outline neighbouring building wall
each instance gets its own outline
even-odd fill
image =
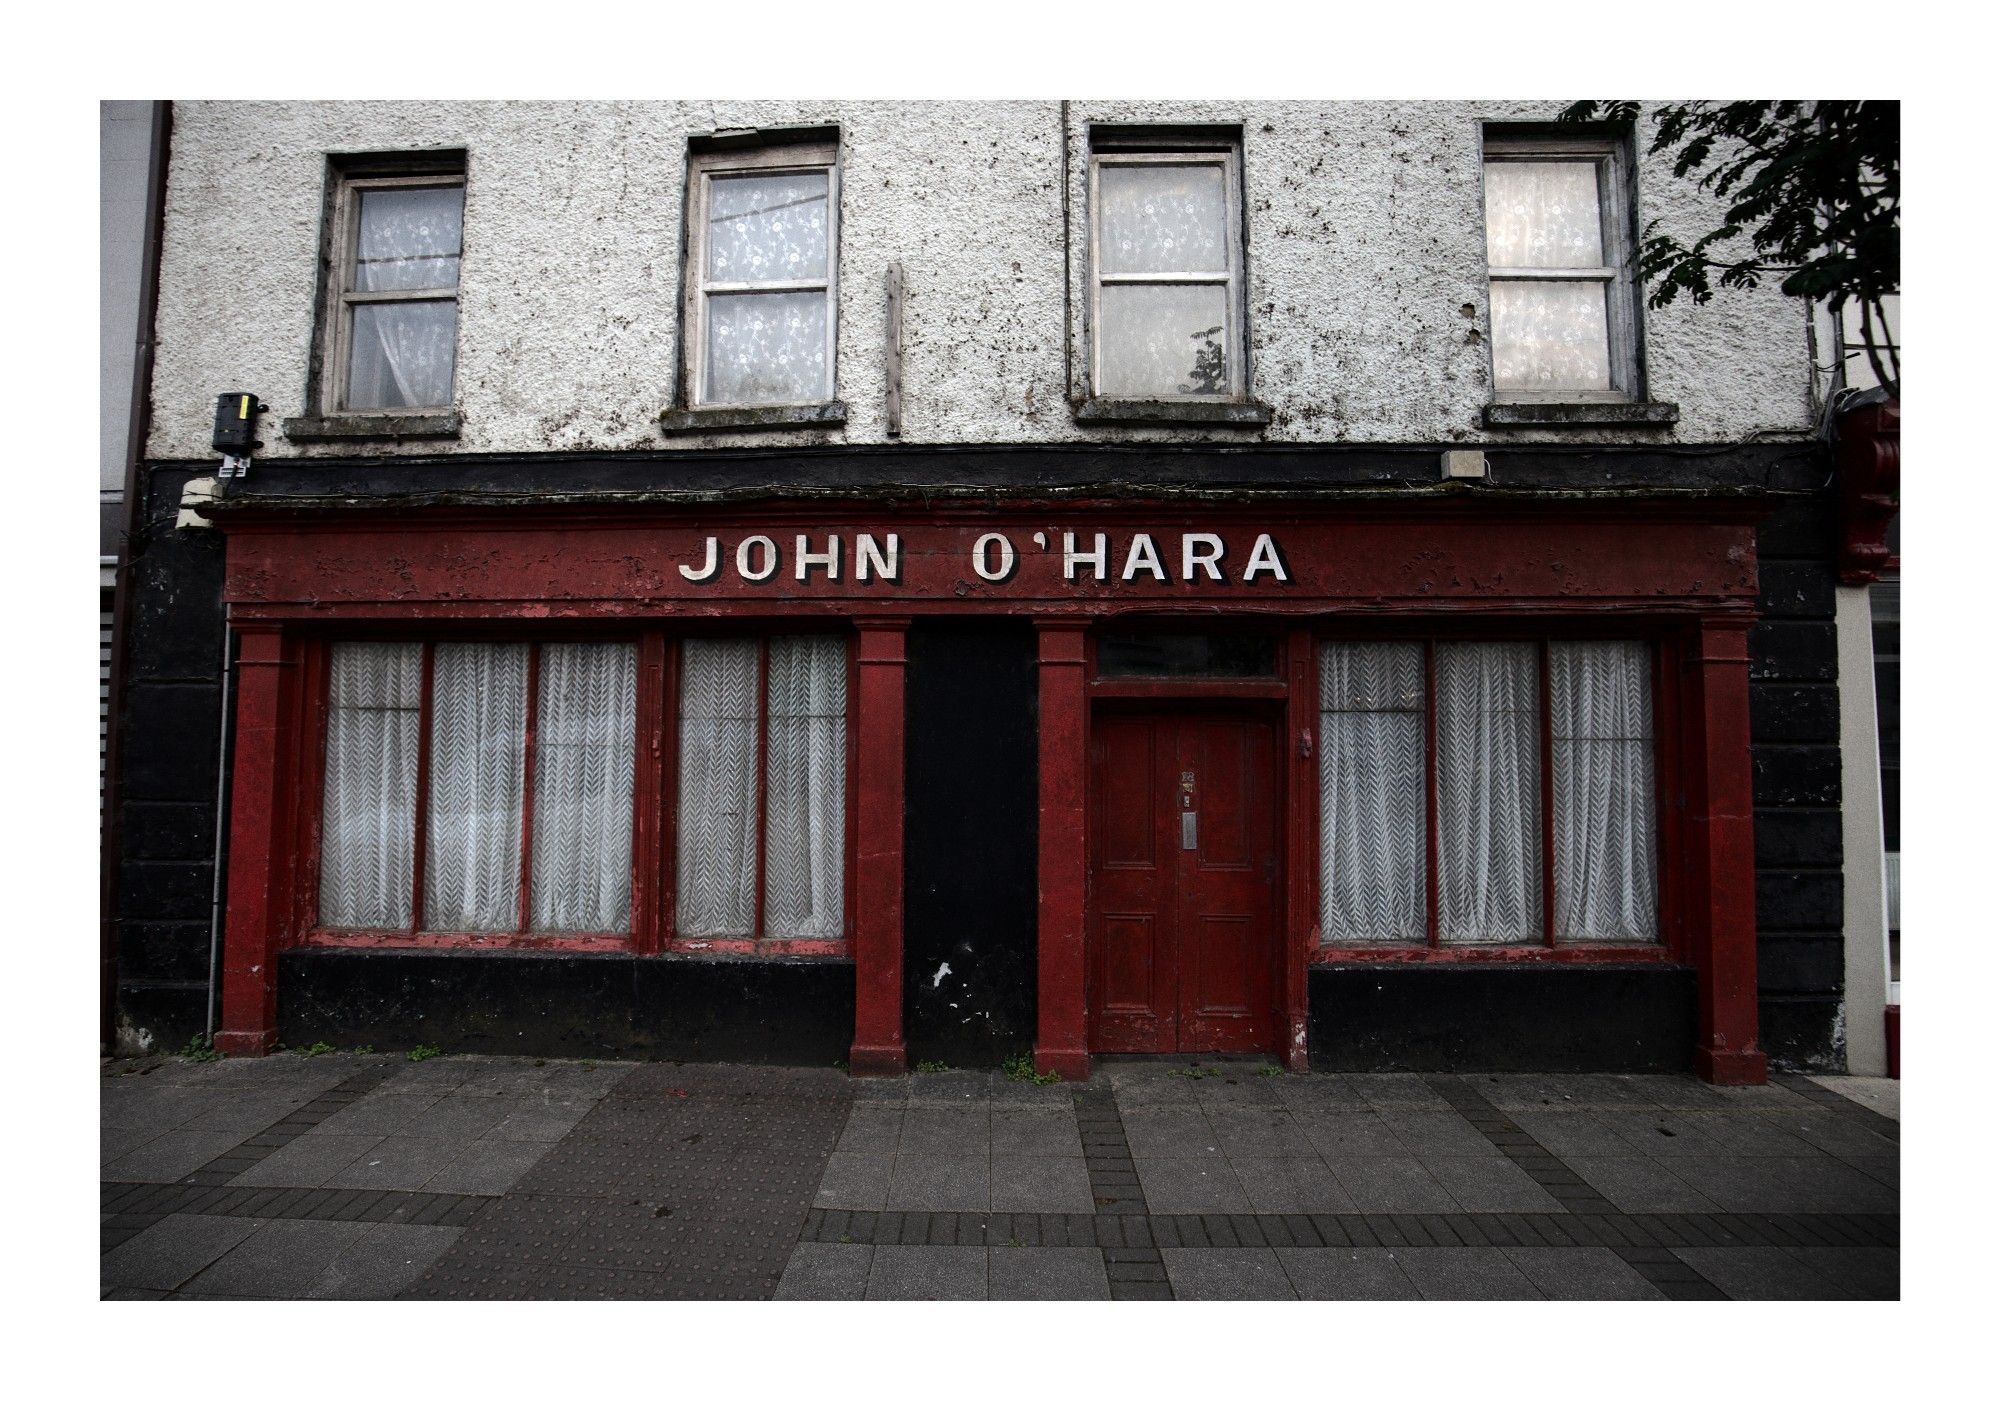
[[[849,405],[846,428],[755,435],[754,446],[885,442],[885,269],[895,260],[906,267],[904,442],[1215,441],[1215,432],[1077,425],[1069,404],[1087,223],[1083,173],[1091,123],[1234,123],[1243,131],[1251,390],[1274,411],[1263,442],[1520,442],[1551,434],[1480,427],[1490,379],[1480,145],[1483,122],[1552,119],[1557,103],[1142,103],[1092,101],[885,103],[192,103],[176,105],[151,456],[167,460],[205,457],[215,393],[252,389],[272,404],[265,456],[343,454],[351,447],[290,445],[274,430],[305,407],[327,153],[447,146],[469,152],[456,397],[465,424],[452,452],[658,449],[676,361],[686,139],[721,129],[835,123],[841,128],[842,196],[838,393]],[[1681,408],[1675,428],[1560,434],[1620,441],[1708,443],[1811,430],[1806,313],[1770,285],[1644,316],[1649,394]],[[1639,218],[1691,237],[1714,220],[1713,199],[1643,155],[1636,170]],[[743,445],[741,434],[677,436],[670,447]],[[370,448],[435,455],[436,442]]]
[[[108,101],[100,103],[100,556],[116,555],[123,526],[122,501],[132,402],[134,364],[141,306],[153,105],[150,101]],[[108,569],[100,583],[110,585]]]

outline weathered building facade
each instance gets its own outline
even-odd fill
[[[1841,781],[1832,501],[1804,309],[1768,289],[1647,313],[1625,256],[1646,220],[1700,233],[1707,200],[1615,129],[1557,127],[1537,103],[176,104],[166,191],[140,557],[121,719],[128,742],[116,894],[121,1026],[128,1039],[176,1044],[208,1021],[231,1054],[305,1042],[793,1060],[891,1072],[920,1059],[987,1065],[1018,1053],[1072,1077],[1100,1053],[1269,1052],[1295,1068],[1691,1068],[1720,1081],[1843,1063]],[[263,420],[246,473],[216,478],[217,395]]]

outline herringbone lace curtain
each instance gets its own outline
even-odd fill
[[[404,929],[411,920],[416,781],[422,678],[422,645],[417,643],[342,642],[331,647],[323,809],[319,923],[331,928]]]
[[[536,731],[534,824],[528,926],[533,931],[628,932],[630,921],[635,709],[636,647],[618,644],[544,644],[540,649]]]
[[[1438,831],[1438,923],[1441,942],[1535,943],[1542,937],[1541,884],[1539,648],[1531,643],[1438,643],[1435,652]]]
[[[518,928],[528,661],[527,644],[438,644],[433,651],[432,708],[424,928],[436,931],[512,931]]]
[[[1658,939],[1657,910],[1651,656],[1648,645],[1640,642],[1580,642],[1550,644],[1557,926],[1558,938],[1582,941],[1653,941]]]
[[[1320,791],[1322,834],[1320,858],[1320,931],[1324,941],[1426,940],[1424,676],[1421,643],[1327,643],[1320,648]]]
[[[754,932],[755,822],[757,790],[756,742],[759,677],[759,643],[752,639],[689,639],[682,644],[678,830],[677,933],[697,937],[748,936]]]
[[[838,636],[775,637],[770,643],[766,729],[765,934],[770,937],[838,938],[842,932],[847,672],[845,642]]]

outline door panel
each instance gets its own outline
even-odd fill
[[[1092,1050],[1111,1052],[1259,1051],[1272,1048],[1277,941],[1277,814],[1274,734],[1269,722],[1245,716],[1166,712],[1101,715],[1093,729],[1090,1041]]]
[[[1161,735],[1152,723],[1113,720],[1096,727],[1092,739],[1093,769],[1105,782],[1093,811],[1093,892],[1096,898],[1088,969],[1093,990],[1089,1031],[1093,1042],[1121,1051],[1173,1050],[1175,978],[1171,865],[1162,859],[1170,853],[1164,766],[1174,757],[1160,750]]]

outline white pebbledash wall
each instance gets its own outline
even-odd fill
[[[1482,121],[1551,119],[1559,103],[1072,102],[967,102],[485,103],[179,103],[175,107],[149,456],[206,459],[214,394],[247,388],[270,403],[263,457],[376,453],[591,451],[885,442],[885,268],[900,260],[906,272],[903,441],[911,444],[1172,441],[1318,443],[1593,441],[1713,443],[1808,433],[1812,420],[1806,309],[1774,286],[1643,314],[1649,397],[1680,405],[1673,430],[1483,430],[1490,375],[1479,150]],[[1087,235],[1083,174],[1091,122],[1238,123],[1243,128],[1251,391],[1275,412],[1267,430],[1078,426],[1066,342],[1077,331]],[[850,408],[845,429],[663,437],[656,423],[675,373],[686,138],[720,129],[837,124],[843,137],[838,392]],[[469,151],[456,391],[464,429],[455,443],[294,445],[278,422],[305,410],[326,153],[462,146]],[[1693,238],[1717,222],[1716,202],[1642,151],[1637,178],[1639,218]]]

